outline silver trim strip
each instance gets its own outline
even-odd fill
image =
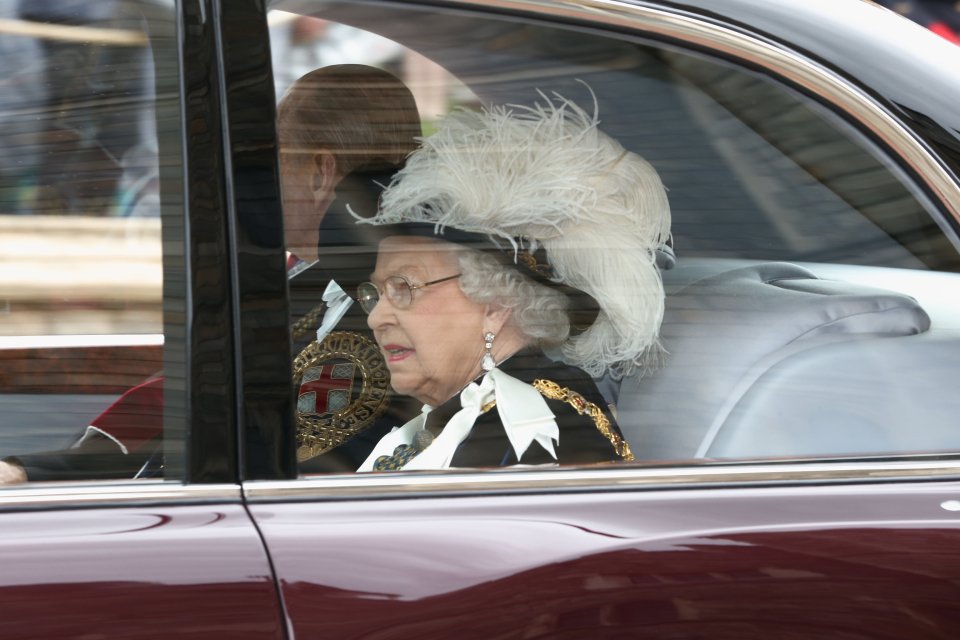
[[[118,507],[139,504],[214,502],[239,502],[242,498],[240,485],[187,485],[159,480],[143,480],[133,483],[126,481],[100,481],[83,485],[59,483],[39,483],[0,488],[0,511],[31,509]]]
[[[898,150],[909,166],[941,201],[956,221],[960,224],[960,188],[951,173],[914,133],[902,125],[893,115],[866,93],[837,74],[795,53],[740,32],[661,9],[628,4],[619,0],[483,0],[447,0],[451,6],[489,11],[493,8],[511,12],[530,13],[540,16],[573,19],[595,24],[621,27],[678,40],[719,52],[731,58],[743,60],[775,72],[847,112],[886,144]]]
[[[106,347],[141,346],[163,346],[165,337],[161,334],[96,334],[94,335],[45,335],[23,336],[0,336],[0,349],[12,349],[71,348]]]
[[[734,486],[775,486],[830,483],[834,484],[853,483],[931,481],[960,481],[960,460],[944,461],[811,462],[760,464],[738,464],[644,468],[635,466],[536,470],[499,469],[480,471],[406,472],[318,476],[291,481],[252,481],[244,484],[245,497],[252,502],[303,500],[325,501],[382,498],[441,497],[450,495],[596,491],[719,488]]]
[[[62,25],[35,22],[28,20],[0,19],[0,33],[41,38],[58,41],[84,43],[91,41],[100,44],[120,46],[145,46],[149,43],[146,34],[136,30],[117,29]]]

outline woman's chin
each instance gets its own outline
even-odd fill
[[[391,377],[390,386],[394,393],[401,395],[411,396],[415,397],[416,388],[409,380],[405,380],[403,375],[398,375],[391,371]]]
[[[412,380],[401,375],[391,379],[390,387],[397,394],[411,397],[420,402],[435,407],[444,402],[449,396],[440,399],[440,394],[435,393],[436,390],[431,388],[429,384],[425,384],[422,379]]]

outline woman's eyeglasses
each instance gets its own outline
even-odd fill
[[[384,280],[382,292],[373,282],[365,282],[360,284],[357,289],[358,295],[357,299],[362,309],[368,314],[372,312],[382,296],[386,297],[394,308],[400,310],[408,309],[412,303],[414,290],[425,288],[432,285],[452,280],[461,276],[461,274],[454,275],[417,285],[413,284],[403,276],[398,275],[390,276]]]

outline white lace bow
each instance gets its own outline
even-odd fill
[[[554,415],[540,393],[534,387],[511,376],[498,369],[493,369],[484,376],[480,383],[472,382],[460,394],[461,409],[452,417],[429,446],[405,465],[404,470],[448,469],[458,447],[468,436],[483,408],[495,400],[503,427],[518,461],[533,442],[537,442],[556,460],[555,443],[559,444],[559,429]],[[424,427],[426,416],[433,408],[426,404],[420,415],[382,438],[357,471],[371,471],[379,456],[391,455],[397,446],[412,443],[416,435]]]

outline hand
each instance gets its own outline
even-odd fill
[[[25,470],[18,464],[0,461],[0,486],[5,485],[21,484],[27,481],[27,476]]]

